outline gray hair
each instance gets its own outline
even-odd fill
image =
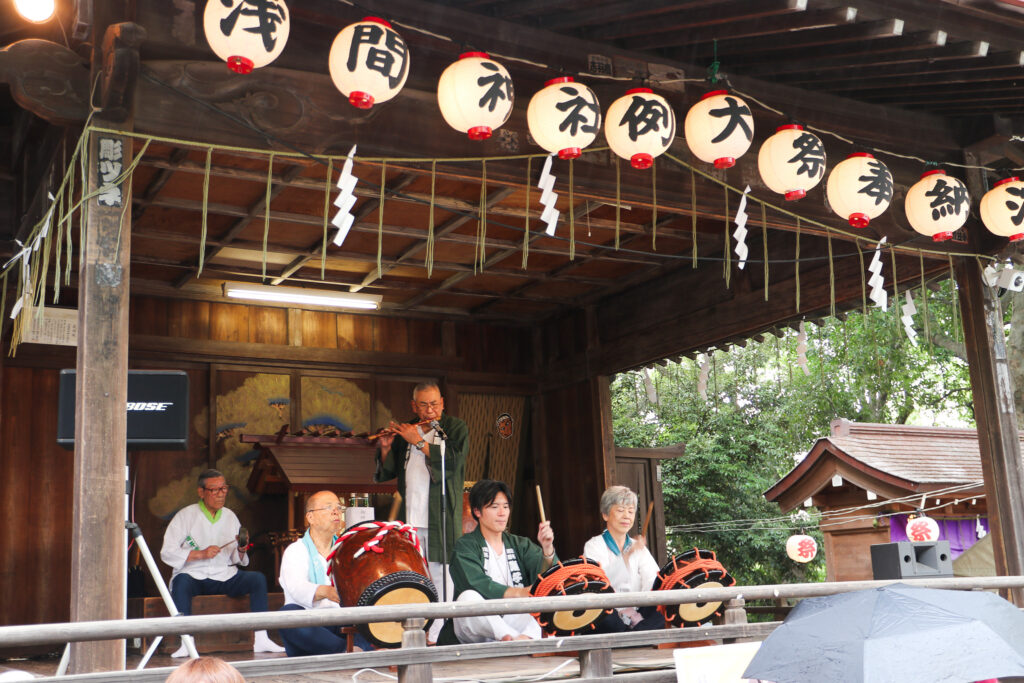
[[[619,505],[627,507],[636,507],[638,502],[638,498],[637,494],[627,487],[621,485],[617,485],[608,488],[602,495],[600,501],[600,510],[602,515],[608,515],[613,507]]]
[[[199,488],[205,488],[205,485],[208,480],[216,478],[224,478],[224,475],[219,471],[215,469],[208,469],[200,474],[197,481]]]
[[[412,400],[416,401],[416,396],[418,393],[432,389],[437,390],[440,394],[440,389],[437,383],[433,382],[423,382],[416,385],[413,389],[412,396]]]

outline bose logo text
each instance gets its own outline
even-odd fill
[[[127,402],[127,411],[161,411],[159,412],[166,411],[168,407],[174,405],[174,402]]]

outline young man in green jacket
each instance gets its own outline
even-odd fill
[[[477,529],[461,537],[456,543],[449,563],[457,600],[461,602],[530,596],[529,587],[537,576],[544,572],[557,560],[553,543],[554,535],[549,522],[539,524],[537,538],[539,545],[527,538],[506,532],[510,511],[510,492],[504,481],[480,480],[471,489],[469,497],[470,508],[478,523]],[[453,620],[455,625],[446,625],[439,639],[439,645],[456,642],[469,643],[539,638],[542,633],[537,622],[529,613],[458,618]]]

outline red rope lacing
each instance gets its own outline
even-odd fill
[[[591,581],[602,581],[607,585],[611,584],[601,566],[589,563],[568,565],[558,562],[556,570],[553,566],[549,571],[549,576],[538,576],[539,582],[531,591],[535,597],[541,597],[548,596],[555,592],[565,595],[565,586],[583,582],[583,592],[585,592]]]
[[[420,543],[414,527],[403,522],[367,521],[350,528],[339,537],[326,558],[330,563],[339,547],[349,538],[361,531],[368,529],[378,529],[377,533],[370,539],[363,543],[360,549],[354,553],[353,558],[357,558],[365,552],[383,553],[384,551],[380,544],[383,538],[392,531],[403,534],[414,546],[417,552],[422,554]]]

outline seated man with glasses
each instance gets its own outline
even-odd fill
[[[327,558],[343,526],[343,509],[336,494],[327,490],[315,493],[307,500],[305,517],[308,528],[303,536],[286,548],[281,558],[279,582],[284,592],[283,611],[340,607],[340,596],[330,577]],[[337,626],[311,626],[279,630],[288,656],[331,654],[346,652],[346,643]],[[354,645],[360,650],[372,650],[370,644],[357,633],[354,637]]]
[[[192,598],[197,595],[223,594],[233,597],[249,594],[251,612],[267,611],[268,603],[266,579],[262,573],[239,570],[236,565],[248,566],[247,547],[239,547],[238,538],[240,524],[236,515],[224,506],[229,488],[223,473],[209,468],[198,477],[198,502],[181,509],[174,516],[166,529],[160,555],[162,560],[173,569],[170,585],[171,596],[179,612],[184,615],[191,614]],[[283,652],[284,648],[270,640],[265,629],[254,633],[254,652]],[[188,654],[183,643],[171,657],[184,657]]]
[[[444,400],[437,385],[433,383],[420,383],[413,389],[411,405],[414,417],[403,423],[390,422],[390,433],[380,437],[375,481],[380,482],[397,478],[397,489],[402,498],[397,517],[415,528],[427,559],[431,577],[438,589],[439,598],[442,593],[442,574],[447,573],[443,566],[462,532],[462,518],[464,479],[468,448],[468,428],[465,422],[444,412]],[[444,512],[447,540],[442,545],[441,504],[441,489],[442,479],[446,487],[446,503]],[[427,639],[435,640],[443,622],[436,619]],[[452,582],[448,576],[446,594],[452,600]],[[441,451],[443,436],[445,447],[445,462],[442,472]],[[440,427],[440,435],[431,422]]]

